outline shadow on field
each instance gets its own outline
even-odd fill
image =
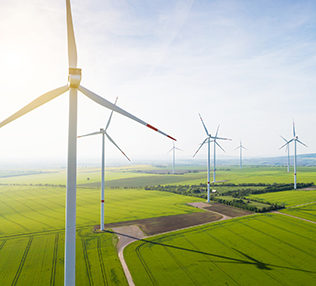
[[[262,270],[272,270],[274,266],[274,268],[286,269],[295,271],[299,271],[309,273],[316,273],[315,271],[311,271],[303,269],[272,264],[265,263],[254,258],[232,247],[232,249],[249,260],[245,260],[226,256],[210,253],[205,252],[193,249],[190,249],[172,245],[166,244],[145,239],[142,239],[125,234],[107,230],[105,232],[127,237],[135,240],[150,244],[158,245],[179,250],[210,256],[227,260],[228,261],[212,261],[210,262],[223,263],[249,264],[254,266]],[[205,261],[208,262],[210,261]]]

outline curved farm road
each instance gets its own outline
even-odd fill
[[[145,236],[144,234],[137,225],[128,225],[130,226],[125,226],[113,228],[113,232],[117,233],[118,237],[119,240],[117,245],[118,255],[124,272],[129,285],[131,286],[135,286],[127,265],[124,258],[123,253],[125,247],[129,244],[137,240],[137,239],[141,239]],[[121,235],[124,234],[126,235]]]
[[[114,227],[112,228],[114,233],[118,235],[119,241],[117,245],[117,249],[119,258],[123,268],[127,281],[130,286],[135,286],[130,272],[124,258],[123,252],[126,246],[135,241],[141,239],[143,239],[158,235],[159,234],[166,234],[174,231],[186,229],[201,225],[208,224],[212,222],[225,220],[230,219],[237,216],[249,215],[251,212],[238,212],[237,214],[235,208],[225,206],[220,209],[216,208],[213,211],[212,207],[216,204],[211,205],[207,203],[199,202],[194,203],[190,203],[191,206],[202,209],[208,212],[213,213],[214,217],[209,221],[198,220],[192,224],[188,226],[184,227],[176,227],[174,224],[173,229],[167,231],[163,231],[163,227],[159,233],[155,232],[154,234],[146,236],[142,230],[141,231],[140,225],[144,230],[147,227],[139,221],[139,225],[135,225],[137,224]],[[170,218],[176,219],[177,215],[173,216],[168,216],[170,222],[173,220]],[[165,223],[163,217],[161,217],[161,224]]]

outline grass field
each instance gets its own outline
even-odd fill
[[[194,173],[187,173],[183,175],[164,175],[147,173],[149,168],[156,169],[149,166],[128,166],[130,167],[112,168],[107,169],[106,174],[106,179],[110,186],[117,187],[143,187],[147,185],[168,184],[183,184],[194,185],[202,183],[206,183],[207,176],[205,171]],[[238,167],[228,167],[217,172],[217,180],[229,182],[237,184],[242,183],[265,183],[269,184],[276,183],[293,183],[293,174],[286,172],[285,168],[281,167],[246,167],[240,170]],[[59,170],[36,171],[29,171],[20,170],[10,172],[12,173],[16,172],[20,174],[27,171],[28,175],[24,175],[4,177],[0,178],[0,184],[53,184],[57,185],[61,184],[65,185],[66,181],[66,173],[65,169],[57,169]],[[82,168],[78,170],[78,184],[87,184],[100,182],[100,170],[96,168]],[[298,182],[307,183],[314,182],[316,185],[316,167],[299,167],[298,172]],[[9,172],[2,171],[4,175]],[[92,184],[91,187],[93,188],[96,186]]]
[[[7,285],[63,285],[64,259],[64,232],[49,232],[51,233],[21,236],[8,238],[0,240],[0,280],[2,286]],[[103,233],[93,234],[88,228],[77,231],[76,264],[76,285],[128,285],[117,255],[116,248],[116,236],[109,233]]]
[[[62,184],[63,171],[23,175],[19,173],[17,177],[8,177],[3,179],[12,181],[11,185],[0,185],[0,285],[63,285],[64,230],[65,204],[66,188],[57,184]],[[91,232],[92,226],[99,224],[99,212],[100,190],[96,189],[78,188],[77,193],[77,262],[77,285],[126,285],[126,280],[117,256],[116,247],[117,237],[110,233],[96,234]],[[142,189],[106,189],[105,223],[195,212],[202,211],[187,205],[188,202],[201,201],[201,199],[154,191],[146,191]],[[94,169],[81,175],[97,180],[97,174]],[[114,178],[122,178],[132,174],[115,172]],[[46,183],[55,185],[45,186]],[[43,180],[47,176],[47,181]],[[42,184],[41,186],[33,184]]]
[[[316,222],[316,203],[312,203],[314,204],[309,204],[302,206],[298,207],[288,208],[281,211],[287,214],[302,218]]]
[[[141,268],[138,274],[139,257],[147,257],[152,255],[153,271],[162,271],[160,267],[167,272],[162,278],[165,286],[179,277],[185,281],[180,285],[193,284],[208,284],[209,275],[220,284],[252,284],[257,276],[269,285],[282,281],[284,275],[288,275],[291,283],[301,281],[308,283],[315,278],[314,274],[306,271],[313,265],[306,253],[314,253],[314,243],[306,249],[306,244],[315,234],[315,228],[307,223],[279,215],[263,215],[223,222],[197,229],[197,239],[191,230],[157,239],[191,249],[197,246],[209,254],[204,254],[182,250],[178,258],[179,249],[171,249],[157,245],[145,245],[135,249],[131,248],[129,259],[136,262],[131,271],[138,285],[150,285],[151,281]],[[58,170],[35,170],[1,171],[0,176],[0,285],[63,285],[64,229],[66,183],[66,174],[64,169]],[[205,201],[195,197],[187,197],[166,192],[150,191],[135,187],[140,186],[160,184],[176,184],[183,185],[205,183],[206,172],[189,173],[182,175],[161,175],[148,172],[156,167],[142,166],[130,166],[122,168],[111,168],[106,172],[107,186],[105,196],[105,223],[197,212],[201,210],[185,205],[189,202]],[[78,174],[78,184],[83,186],[77,189],[77,285],[126,285],[126,281],[119,263],[115,247],[117,238],[110,233],[97,234],[92,232],[92,226],[99,223],[100,181],[100,169],[82,168]],[[219,170],[218,178],[234,183],[251,183],[292,182],[293,177],[285,172],[283,168],[272,168],[260,167],[241,170],[232,167],[230,171]],[[288,205],[304,203],[314,199],[313,190],[306,194],[302,191],[295,196],[295,192],[291,191],[289,196],[286,192],[273,193],[274,196],[284,194]],[[300,175],[301,182],[316,181],[315,175],[316,168],[302,168]],[[280,249],[275,245],[275,239],[279,237]],[[285,233],[289,236],[288,245],[284,242]],[[239,271],[241,275],[240,281],[234,276]],[[199,273],[203,278],[200,282],[195,275]],[[235,272],[231,275],[227,269],[232,267]],[[161,279],[158,274],[153,274],[154,279]],[[189,270],[187,274],[182,273],[187,266]],[[157,265],[156,261],[161,261],[162,266]],[[124,189],[124,187],[134,187],[133,189]],[[295,245],[299,245],[297,250],[293,249]],[[306,211],[300,216],[307,216]],[[292,253],[288,260],[287,253]],[[223,273],[229,273],[224,278]],[[233,249],[240,249],[240,253]],[[314,209],[315,205],[308,208]],[[250,270],[250,275],[245,274]],[[262,249],[258,250],[260,244]]]
[[[312,202],[316,202],[316,190],[292,190],[290,191],[285,191],[268,193],[253,195],[248,195],[249,199],[253,199],[258,200],[263,202],[278,203],[284,203],[286,207],[298,205],[307,203]]]
[[[263,214],[214,223],[209,225],[159,236],[147,240],[151,242],[138,241],[128,246],[125,250],[124,254],[136,285],[268,285],[314,285],[316,278],[315,250],[316,252],[315,237],[316,225],[285,216],[274,214]]]
[[[37,186],[0,186],[0,236],[64,229],[65,205],[65,188],[61,187]],[[187,197],[169,193],[164,193],[156,191],[147,191],[140,189],[110,189],[105,192],[106,201],[105,206],[105,223],[146,218],[186,213],[201,211],[191,207],[185,203],[202,200],[198,198]],[[77,191],[77,226],[79,227],[95,225],[99,223],[99,213],[100,191],[95,189],[79,189]]]

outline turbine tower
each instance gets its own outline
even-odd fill
[[[76,182],[77,160],[77,96],[78,90],[93,101],[105,107],[121,114],[164,135],[173,140],[175,139],[163,132],[112,103],[80,85],[81,77],[81,69],[77,67],[77,53],[71,11],[70,0],[66,0],[67,35],[68,41],[68,55],[69,67],[68,84],[48,92],[40,96],[0,123],[0,128],[9,123],[40,106],[59,96],[69,90],[69,117],[68,140],[67,180],[66,203],[66,215],[65,240],[64,285],[71,286],[75,285],[75,262],[76,240]]]
[[[241,149],[240,150],[240,168],[242,168],[242,151],[243,149],[246,150],[248,149],[243,146],[241,141],[240,140],[240,145],[233,150]]]
[[[285,144],[280,147],[280,149],[286,146],[290,147],[289,146],[289,144],[292,142],[294,142],[294,189],[296,189],[297,185],[297,171],[296,173],[297,165],[297,142],[301,144],[306,147],[308,146],[299,140],[295,130],[295,124],[293,120],[293,138],[285,143]]]
[[[78,137],[78,138],[90,136],[95,135],[102,134],[102,156],[101,177],[101,196],[100,215],[100,230],[104,232],[104,197],[105,177],[105,135],[111,143],[130,161],[130,160],[127,156],[114,141],[107,132],[107,130],[110,124],[112,117],[113,113],[113,109],[112,111],[109,118],[107,123],[105,129],[101,128],[100,131],[95,132],[79,136]],[[116,105],[117,99],[116,97],[115,105]]]
[[[287,172],[291,171],[290,170],[290,157],[289,144],[286,145],[286,150],[285,150],[287,153]],[[286,143],[289,141],[287,140],[282,136],[281,137]]]
[[[173,174],[175,174],[175,150],[183,151],[179,148],[175,147],[175,145],[173,141],[173,146],[169,151],[169,152],[173,151],[173,166],[172,164],[173,169],[172,170]]]
[[[193,156],[194,157],[199,151],[203,145],[207,142],[208,146],[208,152],[207,171],[208,176],[207,187],[207,202],[210,202],[210,143],[214,141],[214,159],[213,178],[213,183],[217,182],[216,181],[216,145],[222,149],[225,152],[224,150],[217,141],[218,140],[232,140],[228,138],[226,138],[218,137],[219,126],[218,125],[217,130],[215,136],[212,136],[208,131],[200,114],[199,115],[199,116],[207,136],[201,144]]]

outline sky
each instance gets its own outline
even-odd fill
[[[316,1],[253,1],[145,0],[141,1],[109,0],[71,0],[78,55],[78,67],[82,68],[82,85],[110,101],[117,97],[119,106],[177,139],[176,145],[184,151],[177,154],[180,159],[190,159],[206,135],[197,114],[202,115],[209,132],[213,134],[220,123],[219,136],[232,138],[233,142],[223,142],[222,146],[227,153],[218,150],[218,156],[238,156],[237,148],[241,139],[247,150],[244,155],[250,157],[278,156],[287,154],[280,147],[283,143],[280,135],[290,139],[292,135],[292,123],[294,119],[298,136],[309,147],[298,146],[298,153],[316,153],[315,113],[316,103]],[[65,0],[46,1],[42,0],[0,0],[0,117],[1,121],[43,93],[67,83],[68,67],[65,9]],[[43,106],[0,129],[0,161],[17,163],[38,161],[66,163],[67,153],[68,109],[68,95],[64,94]],[[171,140],[149,129],[118,114],[114,114],[108,131],[111,136],[132,160],[171,160]],[[80,94],[78,106],[78,135],[96,131],[105,126],[110,112]],[[78,160],[80,164],[100,159],[101,143],[100,135],[78,139]],[[108,141],[106,147],[107,160],[128,163]],[[195,158],[200,159],[207,158],[205,146]]]

